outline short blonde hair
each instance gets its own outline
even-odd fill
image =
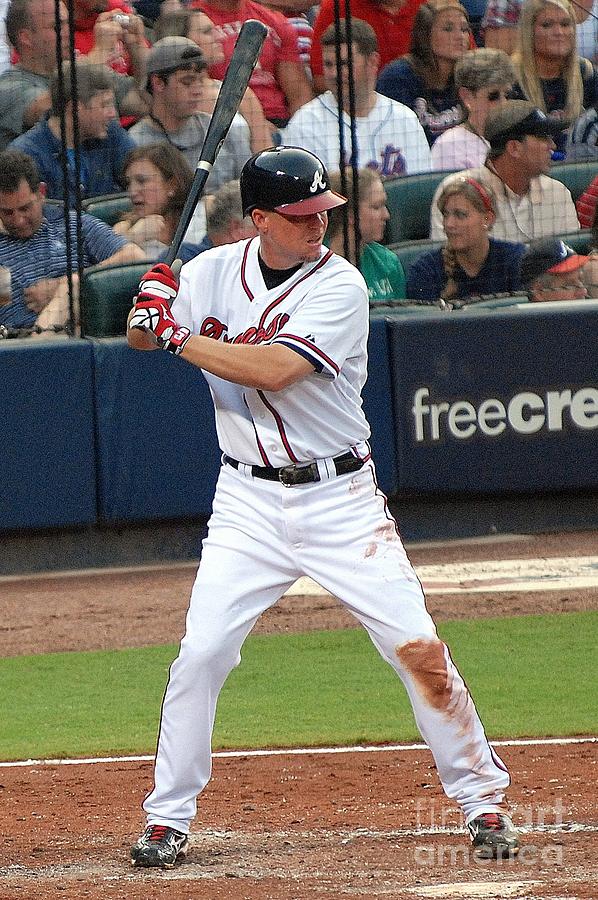
[[[513,63],[507,53],[499,49],[487,48],[478,48],[464,53],[462,57],[457,61],[454,72],[455,88],[463,87],[474,92],[486,87],[495,85],[511,87],[516,79]]]

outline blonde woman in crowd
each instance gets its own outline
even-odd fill
[[[171,36],[182,36],[194,41],[200,48],[208,68],[224,61],[224,52],[212,21],[205,12],[195,9],[180,9],[174,11],[162,13],[155,24],[154,35],[155,40]],[[239,113],[232,123],[249,127],[252,154],[272,146],[274,127],[265,118],[261,104],[252,89],[248,88],[240,104]],[[203,92],[198,111],[212,114],[222,82],[211,78],[204,69],[202,87]]]
[[[579,57],[576,44],[576,20],[572,5],[566,0],[525,0],[520,17],[518,46],[513,58],[516,67],[517,81],[513,96],[518,99],[528,99],[545,112],[563,119],[563,133],[556,137],[558,159],[564,158],[566,143],[566,130],[587,108],[592,107],[598,100],[598,72],[589,60]]]
[[[486,294],[516,291],[520,289],[519,262],[525,249],[525,245],[494,239],[489,235],[496,218],[495,198],[489,187],[470,177],[460,177],[449,183],[439,196],[438,207],[442,215],[446,244],[441,248],[427,252],[414,261],[409,269],[407,281],[407,298],[434,301],[441,299],[448,301]]]
[[[462,116],[454,81],[454,72],[457,61],[471,46],[472,36],[466,9],[456,0],[427,0],[417,11],[411,35],[411,41],[409,53],[386,66],[379,75],[376,88],[378,92],[405,104],[416,112],[430,145],[446,130],[461,121]]]
[[[466,52],[456,64],[454,78],[459,100],[465,113],[464,121],[441,134],[435,142],[431,151],[433,170],[455,171],[478,167],[484,164],[490,145],[483,135],[486,119],[489,112],[504,103],[515,79],[514,68],[508,55],[500,50],[481,48]]]
[[[358,169],[357,192],[355,188],[352,169],[345,169],[346,183],[342,184],[340,171],[330,173],[331,189],[348,197],[348,204],[329,211],[329,227],[326,241],[329,247],[339,255],[345,256],[344,209],[347,216],[348,259],[359,268],[367,284],[370,302],[381,303],[405,298],[405,274],[397,256],[381,244],[389,214],[386,204],[386,195],[381,178],[373,168]],[[356,219],[359,229],[359,253],[356,249]],[[356,201],[359,215],[355,216]]]

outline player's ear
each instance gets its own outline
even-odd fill
[[[262,231],[266,228],[267,229],[268,216],[268,212],[260,209],[255,208],[251,213],[251,218],[255,227],[258,232]]]

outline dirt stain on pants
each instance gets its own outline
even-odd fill
[[[448,709],[452,692],[445,654],[445,645],[439,640],[420,639],[411,641],[401,646],[396,648],[397,657],[402,665],[412,676],[419,692],[430,706],[439,711],[444,712]]]

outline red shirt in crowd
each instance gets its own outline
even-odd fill
[[[576,207],[579,221],[582,228],[590,228],[593,226],[598,204],[598,177],[596,177],[586,189],[576,202]]]
[[[380,56],[380,70],[391,61],[408,52],[412,27],[415,15],[423,0],[408,0],[395,12],[389,12],[374,0],[351,0],[350,6],[352,18],[361,19],[371,25],[376,34]],[[323,0],[314,24],[314,33],[311,54],[311,66],[314,77],[323,75],[322,62],[322,51],[320,39],[327,27],[334,22],[334,0]],[[340,0],[340,17],[344,17],[345,4]]]
[[[210,67],[209,72],[211,77],[222,80],[231,58],[234,45],[243,22],[249,19],[257,19],[268,26],[268,32],[256,67],[251,77],[249,84],[259,99],[267,119],[288,119],[289,113],[285,94],[276,80],[276,69],[279,62],[294,62],[301,66],[296,29],[281,13],[271,10],[252,0],[242,0],[235,11],[224,11],[204,0],[192,0],[189,7],[203,10],[213,22],[221,39],[225,57],[223,62]]]
[[[75,38],[74,37],[75,48],[81,55],[87,55],[94,47],[94,29],[99,13],[90,13],[85,16],[76,19]],[[129,55],[123,43],[119,41],[113,58],[109,60],[109,67],[121,74],[132,74]],[[106,11],[120,10],[125,14],[130,15],[134,14],[133,9],[123,0],[107,0]]]

